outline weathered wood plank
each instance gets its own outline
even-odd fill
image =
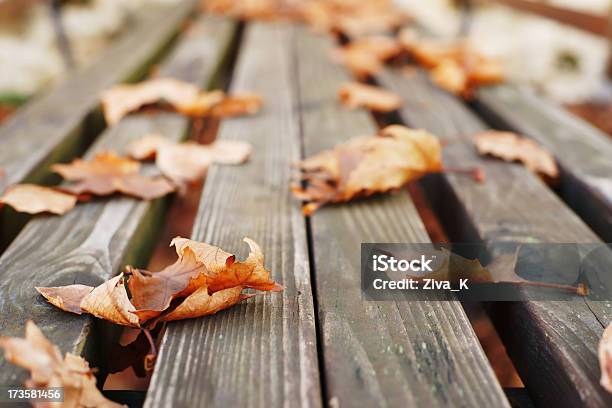
[[[136,21],[132,32],[128,33],[102,54],[96,62],[69,77],[54,89],[29,103],[20,110],[0,128],[0,169],[4,171],[0,186],[0,195],[7,185],[25,182],[50,183],[60,180],[49,172],[49,166],[54,162],[68,160],[86,149],[103,127],[103,121],[98,109],[100,92],[118,82],[137,79],[143,76],[149,67],[164,50],[195,6],[195,0],[188,0],[177,6],[155,7],[145,12]],[[0,248],[5,247],[29,218],[4,207],[0,212]]]
[[[368,242],[430,242],[425,229],[407,192],[403,191],[394,195],[387,195],[343,205],[324,207],[310,218],[312,248],[314,264],[326,392],[330,405],[343,407],[384,406],[509,406],[459,302],[453,300],[421,301],[402,299],[395,302],[372,302],[363,300],[360,287],[360,243]],[[333,43],[329,38],[316,36],[301,28],[296,30],[294,45],[296,52],[295,67],[298,77],[302,134],[306,157],[355,136],[372,135],[378,130],[370,115],[362,111],[349,111],[338,104],[337,93],[340,84],[350,79],[343,68],[332,63],[329,56]]]
[[[502,127],[509,128],[533,138],[545,146],[555,154],[563,169],[563,176],[559,187],[561,196],[606,242],[612,241],[612,159],[612,141],[610,137],[582,120],[570,114],[562,108],[542,99],[527,89],[520,89],[510,85],[484,88],[477,92],[477,108],[493,123]]]
[[[102,340],[98,334],[91,335],[95,328],[94,320],[89,316],[77,316],[60,311],[47,303],[35,290],[34,286],[57,286],[78,283],[96,285],[116,274],[125,263],[143,264],[156,237],[156,229],[162,224],[164,200],[146,202],[124,197],[113,197],[82,204],[62,217],[50,216],[39,216],[30,221],[0,258],[0,333],[5,336],[22,335],[26,319],[33,319],[47,336],[64,351],[76,352],[86,356],[96,366],[104,368],[105,359],[97,356]],[[202,18],[191,30],[162,67],[159,73],[198,84],[208,83],[218,69],[235,32],[235,23],[213,18]],[[104,132],[85,156],[89,157],[102,150],[121,151],[128,143],[147,133],[156,132],[175,140],[185,137],[189,123],[186,118],[172,113],[153,115],[130,115],[116,126]],[[25,377],[24,370],[15,368],[0,357],[0,385],[19,385]]]
[[[496,244],[504,241],[527,242],[565,242],[588,243],[598,242],[598,237],[533,174],[520,165],[479,157],[465,136],[486,129],[485,124],[457,99],[434,86],[421,74],[409,78],[394,70],[387,70],[376,77],[380,83],[404,96],[405,105],[401,112],[403,120],[413,126],[426,128],[448,142],[444,155],[445,165],[467,167],[478,165],[486,172],[486,183],[479,184],[467,177],[449,174],[428,178],[425,185],[451,238],[459,242],[477,241],[486,243],[490,251],[495,251]],[[535,402],[547,406],[609,406],[612,398],[599,384],[599,368],[596,355],[597,344],[605,325],[612,319],[604,303],[582,301],[576,302],[543,302],[492,303],[496,322],[515,365]]]
[[[267,407],[322,406],[316,349],[315,326],[304,220],[297,204],[290,196],[291,163],[298,160],[300,146],[298,120],[294,107],[293,80],[288,26],[253,24],[247,27],[231,89],[235,91],[253,91],[263,96],[265,103],[263,111],[258,116],[237,118],[222,122],[218,138],[249,141],[254,147],[253,155],[247,164],[240,166],[213,166],[208,175],[192,237],[245,256],[245,246],[241,241],[246,235],[260,243],[266,256],[266,265],[285,288],[284,292],[256,297],[214,316],[169,324],[163,338],[158,359],[145,403],[145,407],[191,406],[198,403],[218,407],[241,406]]]

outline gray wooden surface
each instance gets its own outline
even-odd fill
[[[376,78],[380,83],[403,96],[406,104],[400,115],[410,125],[427,129],[446,141],[444,160],[446,165],[466,168],[477,164],[485,170],[486,181],[480,184],[465,176],[449,174],[428,178],[425,186],[452,239],[456,242],[480,241],[486,243],[492,252],[498,243],[506,241],[527,242],[564,242],[587,243],[598,242],[598,237],[536,176],[520,165],[507,163],[499,160],[479,157],[465,136],[486,129],[485,124],[479,119],[459,100],[432,85],[420,74],[409,78],[397,71],[387,70]],[[598,341],[611,316],[609,308],[603,303],[581,301],[573,302],[551,302],[493,303],[491,306],[511,356],[535,402],[547,406],[610,406],[612,398],[599,384],[599,367],[596,355]]]
[[[223,121],[219,133],[219,139],[245,140],[252,144],[254,151],[248,163],[238,166],[213,166],[208,174],[192,238],[219,246],[244,258],[247,253],[242,237],[249,236],[261,245],[273,277],[285,287],[284,291],[257,296],[214,316],[172,323],[167,326],[145,404],[146,407],[240,406],[259,407],[321,406],[321,400],[312,294],[310,282],[305,225],[299,206],[290,196],[291,163],[298,160],[300,145],[298,119],[295,109],[294,80],[290,53],[291,45],[288,26],[251,24],[246,29],[231,90],[256,92],[264,98],[264,108],[257,116],[236,118]]]
[[[324,207],[310,218],[312,260],[314,264],[320,333],[323,361],[326,402],[333,406],[347,407],[380,406],[422,406],[435,407],[458,406],[509,406],[461,305],[456,301],[409,301],[405,299],[386,302],[371,302],[363,299],[360,288],[360,243],[365,242],[430,242],[425,229],[407,192],[403,191],[397,194],[381,196],[348,204]],[[375,134],[377,128],[370,115],[363,111],[348,111],[338,103],[337,91],[342,82],[350,80],[344,69],[330,61],[332,42],[329,38],[312,35],[307,29],[297,28],[294,43],[301,125],[305,156],[309,156],[352,137]]]
[[[30,102],[21,109],[0,128],[0,168],[5,173],[0,181],[0,193],[9,185],[23,182],[50,183],[56,182],[60,179],[50,173],[49,166],[55,162],[68,160],[84,151],[103,127],[103,120],[98,109],[100,92],[118,82],[141,78],[171,40],[195,6],[195,0],[188,0],[177,6],[152,7],[134,21],[132,30],[103,52],[99,59],[71,76],[47,93]],[[29,218],[4,207],[0,212],[0,250],[7,245]]]
[[[146,202],[124,197],[112,197],[81,204],[64,216],[38,216],[28,223],[0,259],[0,333],[5,336],[22,336],[26,320],[33,319],[47,337],[65,352],[70,351],[85,355],[93,365],[104,369],[103,335],[96,332],[99,323],[89,316],[79,316],[63,312],[47,303],[35,290],[34,286],[58,286],[76,283],[96,285],[118,273],[125,263],[141,264],[147,259],[150,248],[155,243],[156,231],[163,223],[164,200]],[[213,18],[202,18],[188,33],[161,68],[160,74],[199,84],[209,84],[221,64],[235,31],[235,23]],[[128,116],[116,126],[104,132],[85,156],[90,158],[95,152],[112,149],[120,152],[128,143],[149,132],[157,132],[177,141],[185,137],[189,122],[184,117],[169,113],[155,115],[145,114]],[[8,364],[2,355],[0,359],[0,385],[19,385],[26,376],[25,371]]]
[[[477,107],[492,121],[533,138],[553,152],[561,164],[565,173],[560,186],[560,193],[566,202],[607,242],[612,242],[612,141],[609,136],[558,106],[537,96],[531,91],[507,85],[483,88],[477,92]]]

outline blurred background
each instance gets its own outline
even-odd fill
[[[414,17],[416,21],[438,36],[455,37],[460,31],[471,39],[473,45],[484,53],[501,58],[511,80],[536,89],[607,132],[612,134],[612,120],[608,119],[612,110],[612,91],[609,85],[611,28],[609,23],[612,10],[612,0],[395,0],[396,4]],[[18,106],[71,72],[92,62],[97,54],[129,28],[137,11],[153,3],[176,3],[181,0],[0,0],[0,121],[8,116]]]

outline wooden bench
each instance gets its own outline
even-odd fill
[[[191,238],[219,246],[242,257],[247,254],[241,239],[247,235],[260,243],[273,277],[285,286],[284,292],[257,296],[213,316],[168,324],[162,335],[160,351],[143,405],[148,407],[187,406],[440,406],[509,407],[515,393],[501,387],[460,302],[451,297],[373,302],[363,299],[360,286],[360,243],[365,242],[425,243],[431,241],[409,193],[405,191],[322,208],[309,218],[302,215],[299,202],[291,197],[292,163],[355,136],[374,134],[379,126],[367,110],[348,111],[338,104],[337,88],[351,76],[328,57],[335,41],[291,23],[236,23],[217,17],[199,16],[161,61],[159,73],[213,89],[220,72],[231,78],[230,92],[251,91],[262,95],[266,103],[260,114],[223,120],[217,138],[247,141],[255,147],[250,161],[242,166],[212,166],[208,173]],[[502,124],[540,140],[558,155],[563,169],[562,186],[585,186],[584,192],[593,191],[591,175],[610,181],[603,158],[612,144],[585,124],[538,99],[533,105],[541,114],[511,110],[515,89],[510,86],[482,90],[478,95],[479,111],[432,85],[421,72],[410,78],[391,68],[374,78],[378,83],[403,95],[405,103],[398,116],[385,119],[427,129],[448,143],[443,157],[447,166],[482,166],[488,179],[482,185],[464,176],[445,174],[426,177],[421,184],[451,240],[484,243],[492,254],[501,242],[599,242],[605,234],[596,235],[585,222],[595,226],[578,204],[565,203],[566,192],[559,196],[522,166],[479,157],[462,136]],[[144,266],[164,218],[166,199],[146,203],[128,198],[114,197],[85,203],[62,217],[38,216],[31,219],[0,255],[0,306],[2,335],[22,335],[25,321],[32,318],[59,348],[83,355],[105,375],[109,345],[116,340],[117,330],[88,316],[71,316],[50,306],[36,292],[33,286],[59,286],[75,282],[94,285],[118,273],[126,262]],[[495,303],[486,305],[530,396],[526,401],[547,406],[609,406],[612,398],[599,384],[597,343],[611,316],[605,303],[588,301]],[[44,168],[61,157],[49,154],[97,108],[97,96],[88,94],[75,116],[60,114],[54,143],[36,146],[46,109],[28,106],[0,131],[18,135],[38,157],[20,177],[11,176],[10,183],[43,179]],[[176,141],[185,137],[190,124],[186,118],[170,113],[129,115],[113,128],[74,136],[76,141],[96,140],[85,153],[86,158],[103,149],[123,150],[129,141],[154,130]],[[585,154],[598,154],[597,169],[583,165],[568,153],[568,141],[586,135]],[[28,374],[0,358],[0,385],[18,386]],[[96,95],[108,85],[128,78],[118,73],[88,90]],[[183,22],[195,5],[177,7],[172,26]],[[592,219],[605,219],[607,202],[599,198]],[[233,44],[239,47],[234,68],[227,57]],[[548,128],[560,120],[565,124],[551,138]],[[598,198],[594,193],[578,202],[589,203]],[[32,122],[31,137],[20,132]],[[494,103],[487,99],[496,92],[502,94]],[[76,149],[62,159],[79,153]]]

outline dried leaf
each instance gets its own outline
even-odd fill
[[[48,302],[65,311],[80,314],[83,312],[80,305],[82,301],[95,287],[78,284],[59,287],[36,287],[36,289],[41,295],[45,297]]]
[[[200,93],[196,98],[191,101],[186,102],[182,102],[176,105],[177,111],[189,116],[204,116],[209,114],[213,108],[224,100],[226,96],[224,91],[219,90]]]
[[[608,392],[612,393],[612,325],[610,323],[604,331],[603,335],[599,343],[598,352],[601,375],[600,383]]]
[[[140,322],[136,314],[133,314],[136,310],[128,298],[125,286],[125,279],[123,274],[121,274],[95,288],[86,296],[82,300],[80,305],[82,310],[102,319],[124,326],[140,327]]]
[[[430,75],[433,82],[440,87],[456,95],[461,95],[468,90],[468,78],[464,69],[455,61],[451,59],[445,59],[432,70]]]
[[[347,201],[356,198],[397,189],[409,182],[427,173],[440,171],[442,167],[441,158],[441,147],[438,139],[424,130],[415,130],[393,124],[381,130],[377,136],[355,138],[337,146],[333,150],[324,151],[299,163],[307,187],[294,187],[293,192],[296,197],[309,202],[304,208],[304,212],[309,214],[325,203]]]
[[[132,313],[137,315],[142,322],[146,321],[157,316],[169,307],[172,300],[176,298],[188,296],[206,283],[206,269],[202,263],[197,261],[195,254],[187,247],[176,262],[159,272],[152,273],[148,271],[129,268],[126,273],[129,277],[128,288],[132,296],[131,302],[137,310]]]
[[[6,359],[10,362],[31,371],[31,377],[24,384],[29,388],[52,387],[64,387],[64,401],[57,406],[70,407],[91,407],[112,408],[122,406],[105,398],[96,386],[96,378],[86,361],[80,357],[69,353],[62,360],[59,348],[48,341],[36,325],[31,321],[27,321],[25,338],[0,337],[0,347],[4,348]],[[33,402],[34,406],[48,406],[47,404]]]
[[[23,212],[31,214],[36,214],[46,212],[61,215],[75,207],[77,200],[75,196],[57,191],[51,188],[28,184],[20,184],[9,187],[0,198],[0,204],[7,204],[19,212]]]
[[[126,158],[122,158],[111,152],[103,152],[97,154],[93,159],[88,161],[77,159],[70,164],[56,164],[52,166],[52,170],[58,173],[67,180],[76,181],[76,183],[59,187],[63,190],[76,194],[91,193],[97,195],[109,195],[117,192],[147,200],[158,198],[173,192],[175,188],[169,181],[162,177],[151,177],[138,174],[140,167],[139,162]]]
[[[518,135],[511,132],[487,131],[474,135],[474,142],[479,153],[483,155],[488,154],[502,159],[506,161],[520,161],[529,169],[533,171],[547,176],[553,179],[557,178],[559,174],[555,160],[551,153],[530,139]]]
[[[381,69],[384,62],[398,55],[402,49],[398,42],[394,39],[386,36],[370,36],[356,40],[341,48],[334,51],[333,57],[337,60],[342,63],[358,78],[364,78],[370,75],[374,75]]]
[[[240,164],[247,160],[251,153],[252,149],[251,145],[241,141],[219,140],[207,145],[203,145],[191,142],[176,144],[158,135],[147,135],[132,143],[127,150],[132,157],[142,159],[156,157],[156,165],[164,175],[179,185],[189,182],[194,182],[204,177],[210,164],[214,163],[227,164]]]
[[[257,113],[263,104],[263,99],[259,95],[252,93],[244,93],[226,97],[211,109],[211,115],[218,117],[229,117],[243,115],[251,115]]]
[[[205,285],[199,288],[185,299],[173,310],[167,314],[161,317],[160,321],[169,321],[200,317],[213,314],[232,306],[244,299],[241,286],[232,287],[217,291],[211,294],[208,287]]]
[[[158,78],[131,85],[117,85],[108,90],[103,93],[101,98],[104,114],[106,121],[109,125],[114,125],[120,121],[125,115],[138,109],[145,105],[156,103],[163,100],[174,106],[193,103],[197,100],[200,92],[198,87],[185,82],[169,78]]]
[[[382,88],[353,82],[342,85],[338,93],[341,102],[346,106],[352,109],[363,107],[378,112],[388,112],[399,109],[402,104],[402,99],[397,95]]]
[[[243,238],[250,248],[250,254],[244,262],[236,262],[235,255],[230,254],[214,246],[180,237],[175,237],[170,245],[175,247],[180,257],[188,250],[192,250],[195,254],[198,261],[206,266],[207,284],[209,291],[214,292],[237,286],[266,291],[280,289],[279,285],[270,278],[270,272],[264,267],[264,256],[259,246],[252,240],[248,238]]]

